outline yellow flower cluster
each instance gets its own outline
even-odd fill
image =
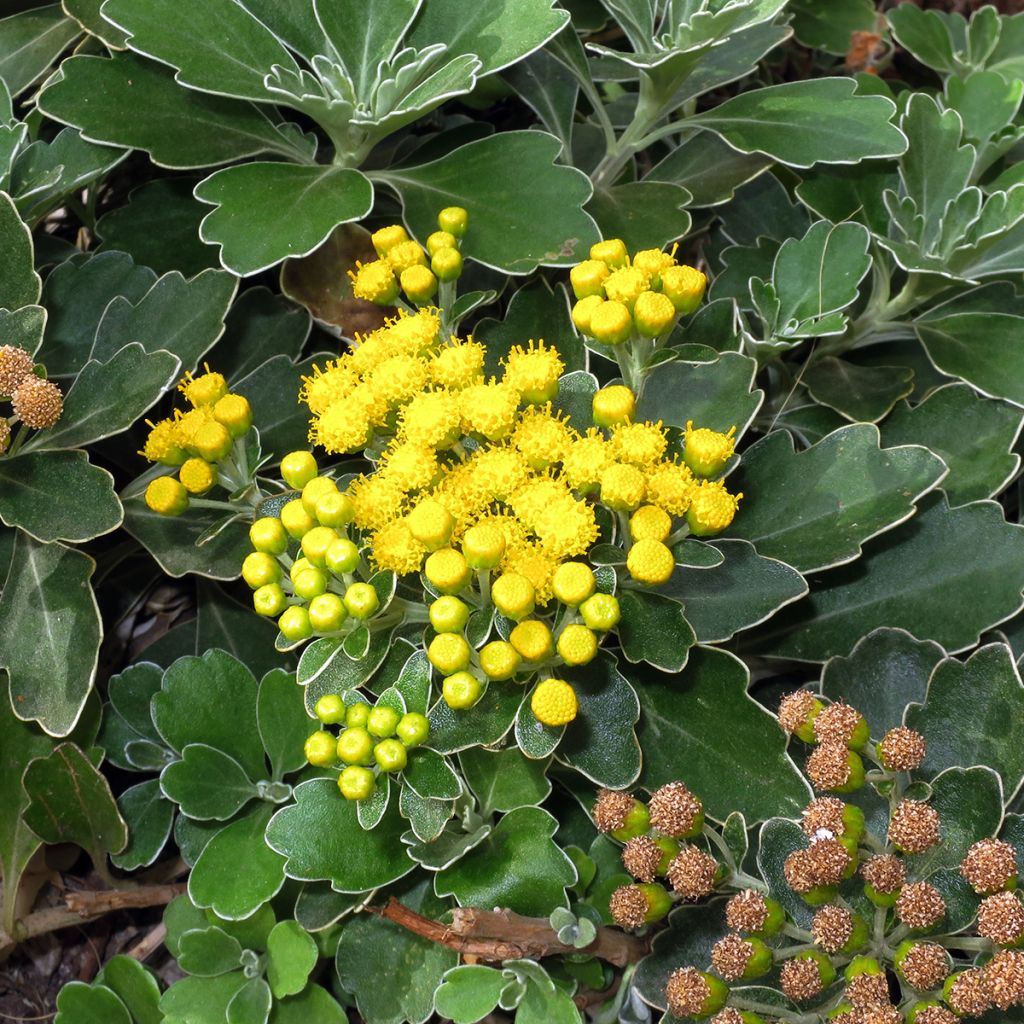
[[[172,474],[160,476],[150,482],[145,493],[146,504],[157,514],[173,516],[182,514],[189,506],[190,498],[205,494],[219,483],[234,491],[237,482],[230,459],[235,447],[235,441],[245,435],[252,425],[252,412],[248,401],[244,396],[230,392],[225,377],[206,366],[203,375],[186,374],[178,386],[191,407],[187,411],[175,410],[172,416],[154,423],[147,420],[150,432],[140,454],[149,460],[177,470],[177,478]]]

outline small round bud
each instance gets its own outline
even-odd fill
[[[592,297],[604,298],[603,282],[609,275],[610,271],[606,264],[598,260],[591,259],[579,263],[570,270],[570,282],[577,301]]]
[[[627,556],[627,569],[632,577],[638,582],[650,586],[658,586],[667,582],[672,576],[675,566],[675,559],[671,550],[663,542],[653,539],[642,539],[633,544]]]
[[[799,690],[785,696],[780,705],[777,717],[783,730],[808,743],[813,743],[816,739],[813,726],[814,719],[823,710],[824,705],[815,695],[805,690]]]
[[[633,315],[637,330],[643,337],[656,338],[667,333],[675,323],[677,312],[674,305],[668,297],[660,293],[652,291],[644,291],[636,299],[633,311]]]
[[[333,543],[340,538],[333,528],[321,526],[315,526],[304,534],[301,539],[301,548],[303,555],[314,566],[318,568],[326,568],[326,553]]]
[[[295,574],[292,579],[292,583],[296,596],[306,601],[310,601],[326,592],[328,582],[326,574],[321,570],[311,566]]]
[[[254,522],[249,530],[249,538],[255,550],[273,555],[281,555],[288,549],[288,535],[280,519],[273,517],[262,517]]]
[[[615,301],[605,301],[593,310],[590,317],[589,335],[603,344],[616,345],[624,343],[631,335],[633,328],[633,321],[628,309],[623,303]]]
[[[606,632],[614,628],[621,619],[621,611],[618,599],[614,595],[595,593],[584,601],[578,608],[586,626],[596,632]]]
[[[348,706],[346,710],[345,719],[346,726],[351,727],[366,727],[372,708],[366,702],[359,701]]]
[[[438,214],[437,223],[440,230],[448,232],[457,239],[462,238],[467,230],[469,215],[466,209],[456,206],[443,208]]]
[[[287,605],[287,598],[281,586],[277,583],[264,585],[253,592],[253,604],[256,614],[267,617],[277,617],[283,612]]]
[[[729,493],[722,483],[704,480],[692,491],[690,504],[686,511],[686,520],[692,535],[699,537],[715,536],[728,527],[734,519],[742,493],[735,495]]]
[[[344,703],[341,697],[335,694],[328,694],[319,698],[314,707],[314,714],[323,724],[338,724],[344,721],[346,710]]]
[[[1012,891],[1003,891],[987,897],[981,901],[978,913],[977,930],[979,935],[990,940],[994,945],[1009,946],[1017,946],[1024,937],[1024,908],[1017,893]]]
[[[214,421],[201,425],[196,431],[192,443],[192,447],[196,453],[208,462],[217,462],[223,460],[230,454],[234,441],[233,437],[227,428],[219,422]]]
[[[940,820],[938,812],[924,802],[909,800],[903,800],[892,813],[888,833],[889,841],[899,850],[905,853],[916,854],[923,853],[940,842]]]
[[[581,299],[574,304],[571,313],[573,323],[579,333],[587,335],[591,334],[591,321],[594,311],[604,303],[605,299],[600,295],[594,294]]]
[[[646,483],[643,472],[635,466],[625,463],[611,463],[600,472],[600,495],[602,503],[619,512],[631,512],[637,509],[645,499]]]
[[[283,636],[290,642],[300,642],[312,636],[313,628],[306,608],[294,605],[285,609],[278,620],[278,627]]]
[[[282,478],[293,489],[300,490],[317,475],[318,470],[317,463],[311,452],[299,450],[288,454],[282,459],[280,469]]]
[[[337,632],[345,622],[348,616],[342,598],[333,593],[323,593],[313,597],[310,601],[308,608],[309,620],[315,632],[323,634]]]
[[[180,481],[169,476],[161,476],[151,481],[147,486],[145,493],[145,500],[148,507],[158,514],[168,516],[178,516],[185,512],[190,504],[187,490]]]
[[[491,589],[491,600],[501,614],[518,622],[533,612],[535,605],[535,589],[527,578],[517,573],[505,573],[495,579]]]
[[[455,519],[443,505],[431,499],[425,499],[418,502],[406,518],[406,522],[414,538],[431,552],[447,546],[455,525]]]
[[[0,346],[0,396],[7,397],[11,396],[22,382],[26,380],[32,373],[34,365],[33,357],[25,350],[19,347],[5,344]]]
[[[727,982],[756,979],[767,973],[773,965],[772,951],[758,938],[745,938],[735,933],[730,933],[717,942],[712,948],[711,963],[714,970]]]
[[[425,244],[428,255],[433,256],[439,251],[446,249],[457,249],[458,241],[452,233],[444,230],[438,230],[430,234],[427,238]]]
[[[636,397],[633,391],[624,385],[612,385],[599,389],[594,395],[592,401],[592,415],[595,423],[599,426],[608,428],[633,422],[636,409]]]
[[[670,975],[666,984],[665,994],[669,1011],[676,1017],[687,1018],[692,1017],[701,1018],[716,1013],[724,1007],[729,995],[729,989],[722,981],[707,973],[699,971],[692,967],[676,968]]]
[[[707,277],[700,271],[685,264],[664,268],[661,272],[661,290],[672,302],[678,312],[685,315],[694,312],[702,301],[707,285]]]
[[[521,657],[528,662],[538,662],[549,658],[554,652],[553,640],[549,627],[541,620],[532,619],[521,622],[513,628],[509,636],[509,642]]]
[[[301,490],[301,502],[305,510],[310,516],[314,516],[320,499],[331,494],[338,493],[337,486],[334,480],[325,476],[317,476],[307,482]]]
[[[367,765],[372,764],[375,741],[367,729],[360,726],[353,726],[343,730],[337,739],[336,748],[337,757],[346,764],[353,765]]]
[[[479,700],[483,693],[483,687],[480,681],[468,671],[461,671],[448,676],[444,680],[442,687],[442,696],[449,707],[459,710],[471,707]]]
[[[670,535],[672,527],[672,520],[670,515],[662,509],[653,505],[648,505],[638,508],[631,516],[629,522],[630,536],[633,541],[648,540],[653,540],[665,543]]]
[[[489,679],[500,681],[511,679],[518,670],[522,660],[520,655],[510,642],[499,640],[486,643],[479,653],[479,657],[481,669]]]
[[[318,521],[322,526],[334,528],[344,527],[350,523],[354,514],[354,504],[349,496],[336,491],[324,493],[317,499],[314,508],[313,513]]]
[[[398,739],[386,739],[374,746],[374,759],[382,772],[393,773],[404,770],[408,762],[407,748]]]
[[[449,548],[442,548],[433,552],[427,557],[423,571],[428,581],[443,594],[455,594],[464,589],[472,577],[471,570],[462,552]]]
[[[340,538],[331,543],[325,553],[325,566],[333,573],[340,576],[352,573],[360,563],[359,548],[349,538]]]
[[[238,438],[244,436],[252,426],[253,416],[250,404],[244,396],[232,393],[224,396],[213,405],[213,414],[216,421],[225,427],[233,438]]]
[[[186,460],[179,469],[179,479],[189,494],[198,496],[207,492],[218,483],[218,473],[214,466],[202,459],[193,457]]]
[[[970,969],[951,975],[946,981],[943,991],[945,1001],[958,1016],[983,1016],[993,1005],[988,992],[985,975],[982,969]]]
[[[589,252],[590,259],[604,262],[610,268],[625,267],[628,263],[628,250],[623,240],[617,238],[600,241],[592,245]]]
[[[746,889],[729,898],[725,910],[726,922],[731,929],[764,937],[770,937],[778,933],[786,919],[785,911],[778,902],[752,889]]]
[[[401,243],[409,241],[409,237],[404,226],[395,224],[384,227],[372,233],[371,242],[379,257],[384,257],[395,246]]]
[[[318,767],[328,767],[334,765],[336,760],[336,744],[333,735],[326,731],[321,730],[313,733],[305,740],[304,751],[307,761],[311,764]]]
[[[577,623],[570,623],[564,627],[559,636],[556,647],[557,653],[568,666],[579,666],[587,664],[596,657],[599,649],[597,637],[595,633],[585,625]]]
[[[470,607],[456,597],[448,595],[439,598],[432,602],[428,611],[430,624],[437,633],[459,633],[465,628],[470,616]]]
[[[913,771],[920,767],[926,755],[926,742],[921,734],[904,726],[898,726],[888,731],[878,745],[878,754],[883,767],[890,771]]]
[[[989,895],[1005,889],[1016,888],[1018,877],[1016,859],[1014,848],[1002,840],[987,838],[979,841],[971,846],[960,866],[960,871],[978,895]]]
[[[63,396],[60,388],[53,382],[31,375],[24,378],[14,390],[12,397],[12,412],[30,429],[46,429],[56,424],[63,410]]]
[[[456,280],[461,276],[463,269],[463,258],[460,252],[455,248],[442,248],[431,256],[431,270],[439,282],[451,282]]]
[[[407,268],[401,272],[400,279],[401,289],[411,301],[420,304],[428,303],[437,292],[438,284],[438,277],[426,266],[414,265]],[[457,256],[459,254],[454,250],[450,250]]]
[[[685,441],[683,460],[695,475],[704,478],[716,477],[722,473],[734,452],[736,427],[732,427],[727,433],[716,432],[707,428],[694,429],[692,421],[688,421],[684,437]]]
[[[814,951],[806,951],[783,963],[780,974],[780,985],[786,997],[796,1002],[806,1002],[817,998],[836,978],[836,972],[828,958]]]
[[[388,705],[377,705],[370,710],[366,727],[368,732],[373,736],[381,739],[390,737],[394,734],[401,716],[398,711]]]
[[[302,500],[294,499],[285,504],[280,510],[280,521],[289,535],[299,541],[305,533],[317,525],[316,521],[304,506]]]
[[[416,712],[407,712],[400,720],[396,728],[396,735],[407,748],[412,748],[425,742],[429,735],[429,721],[423,714]]]
[[[914,988],[922,992],[934,990],[943,984],[950,971],[951,963],[948,952],[939,944],[904,940],[897,949],[894,959],[895,966],[901,978]]]
[[[375,779],[374,774],[369,768],[351,765],[342,770],[338,779],[338,787],[342,794],[347,800],[356,801],[367,799],[373,794],[375,787]]]
[[[576,718],[578,713],[578,702],[575,691],[569,683],[555,678],[550,678],[542,681],[532,693],[530,707],[537,720],[547,726],[557,728],[568,724]]]
[[[840,744],[852,749],[861,749],[869,738],[869,728],[863,716],[854,708],[843,702],[836,702],[825,707],[815,716],[813,726],[816,739],[821,743],[831,743]]]
[[[346,609],[351,616],[360,620],[368,619],[374,615],[379,607],[379,598],[376,591],[370,584],[358,582],[352,584],[347,588],[343,599]]]
[[[983,968],[986,990],[990,1000],[997,1008],[1005,1011],[1014,1006],[1024,1005],[1024,953],[1018,951],[1000,950]]]
[[[505,553],[506,545],[505,535],[498,527],[487,525],[478,525],[470,528],[465,532],[462,542],[462,552],[471,568],[479,570],[489,570],[497,567]]]
[[[672,905],[671,897],[662,886],[656,883],[638,883],[619,887],[612,894],[609,900],[609,910],[615,923],[620,927],[630,929],[638,929],[665,917]]]
[[[687,839],[692,838],[701,833],[704,826],[704,808],[700,799],[695,795],[681,782],[669,782],[653,792],[648,803],[651,827],[669,837]]]
[[[646,833],[650,825],[648,808],[631,794],[607,789],[600,789],[592,813],[596,828],[603,834],[609,834],[618,841],[623,842]]]
[[[628,873],[640,881],[651,882],[658,876],[665,874],[673,858],[679,853],[680,847],[676,841],[665,837],[654,838],[643,835],[629,839],[622,852],[622,862]]]
[[[441,633],[434,637],[427,649],[427,656],[429,661],[441,674],[446,676],[463,671],[469,666],[472,652],[470,646],[463,635],[456,633]]]
[[[666,873],[669,882],[675,892],[687,901],[697,901],[711,894],[714,890],[718,868],[717,860],[691,844],[683,847],[670,864]]]
[[[254,590],[268,584],[277,583],[282,575],[281,567],[275,558],[263,552],[252,552],[243,560],[242,569],[242,579]]]
[[[945,916],[946,908],[942,894],[928,882],[917,882],[904,885],[895,904],[897,916],[901,922],[911,929],[917,931],[930,929],[939,923]]]

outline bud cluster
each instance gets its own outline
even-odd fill
[[[17,346],[6,344],[0,346],[0,403],[9,402],[11,406],[11,417],[0,415],[0,455],[16,452],[27,435],[27,431],[47,429],[55,425],[63,412],[63,395],[58,385],[46,379],[29,352]],[[12,443],[12,427],[20,424],[20,428]]]

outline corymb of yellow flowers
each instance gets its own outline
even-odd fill
[[[259,614],[275,618],[285,644],[423,622],[423,646],[449,708],[470,709],[490,685],[521,685],[538,729],[563,730],[581,714],[577,690],[565,677],[615,643],[620,609],[615,586],[656,587],[667,583],[676,568],[672,545],[688,535],[713,536],[730,525],[739,503],[719,479],[733,454],[734,436],[690,425],[674,440],[661,422],[636,421],[636,394],[624,384],[612,383],[592,395],[592,425],[577,430],[557,405],[564,363],[556,347],[538,338],[513,347],[502,361],[500,375],[487,377],[483,343],[443,332],[445,310],[428,305],[436,291],[411,287],[408,269],[434,267],[439,253],[454,250],[467,225],[465,210],[442,210],[432,253],[410,239],[400,225],[384,228],[371,237],[381,259],[356,269],[353,290],[382,303],[398,303],[398,314],[304,379],[299,396],[311,412],[309,439],[332,456],[365,452],[372,468],[358,476],[334,479],[308,450],[290,453],[280,463],[286,493],[249,530],[253,548],[241,570]],[[349,799],[364,799],[373,789],[368,763],[390,772],[405,764],[386,729],[362,735],[364,711],[347,714],[355,695],[333,695],[321,722],[346,726],[337,739],[323,730],[308,756],[317,766],[340,761],[360,772],[343,771],[339,786]],[[619,545],[625,565],[621,582],[609,566],[591,564],[588,554],[597,541]],[[676,263],[662,252],[661,280]],[[621,242],[595,246],[619,256]],[[632,262],[654,265],[653,257],[639,253]],[[388,573],[403,579],[396,597]],[[411,740],[426,741],[419,721]],[[423,596],[410,601],[410,583]]]

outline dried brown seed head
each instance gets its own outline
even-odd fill
[[[984,898],[979,906],[977,929],[978,933],[995,944],[1004,946],[1015,945],[1024,934],[1024,907],[1016,891],[1006,891]]]
[[[846,806],[843,801],[835,797],[821,797],[812,801],[803,811],[801,822],[801,826],[805,834],[809,837],[814,837],[821,831],[826,831],[838,837],[843,835],[845,828],[843,813]]]
[[[743,1018],[739,1010],[731,1007],[726,1007],[717,1014],[711,1019],[710,1024],[744,1024]]]
[[[0,396],[11,396],[17,388],[32,372],[34,364],[32,356],[22,348],[10,345],[1,345],[0,350]]]
[[[861,868],[861,875],[869,885],[878,892],[884,894],[889,894],[899,891],[906,882],[906,874],[904,864],[897,856],[890,854],[880,854],[869,859]]]
[[[814,732],[819,742],[840,744],[845,747],[849,744],[855,731],[864,719],[858,710],[843,702],[837,702],[824,707],[815,718],[813,724]]]
[[[1024,1004],[1024,952],[1013,950],[1001,950],[982,968],[988,997],[995,1006],[1005,1011],[1014,1006]]]
[[[829,1018],[829,1024],[862,1024],[862,1017],[860,1011],[854,1010],[851,1010],[840,1013],[836,1016]]]
[[[848,981],[845,993],[845,999],[857,1009],[864,1010],[870,1007],[890,1005],[890,1000],[887,980],[885,974],[859,974]]]
[[[779,706],[778,717],[781,726],[788,733],[795,732],[808,722],[816,709],[818,703],[817,699],[811,692],[804,690],[799,690],[785,696]]]
[[[963,875],[979,895],[994,894],[1004,888],[1017,877],[1017,866],[1014,848],[1006,842],[997,839],[987,838],[979,841],[971,846],[960,866]]]
[[[609,900],[609,909],[614,921],[619,927],[629,929],[637,929],[644,926],[649,908],[649,903],[646,895],[640,887],[635,885],[627,885],[616,888]]]
[[[646,836],[641,836],[628,840],[622,852],[622,862],[628,873],[639,880],[646,882],[653,882],[656,876],[663,852],[651,838]]]
[[[796,1002],[804,1002],[816,998],[824,990],[819,965],[813,959],[793,959],[783,962],[780,973],[780,983],[785,996]]]
[[[691,844],[683,847],[671,863],[667,871],[667,878],[674,891],[687,901],[697,901],[711,894],[714,889],[716,872],[718,865],[714,858]]]
[[[0,454],[5,453],[9,445],[11,433],[10,426],[6,418],[0,415]]]
[[[950,971],[950,958],[944,947],[935,943],[917,943],[907,950],[900,961],[900,970],[910,985],[921,991],[929,991],[937,988],[944,982]]]
[[[934,1007],[925,1007],[919,1011],[915,1020],[915,1024],[960,1024],[960,1019],[951,1011],[943,1007],[936,1006]]]
[[[19,384],[12,397],[12,408],[14,413],[27,426],[33,429],[45,429],[54,425],[60,418],[63,408],[63,397],[60,388],[52,382],[30,375]]]
[[[923,853],[940,842],[940,818],[937,811],[924,802],[912,800],[903,800],[893,812],[890,822],[888,835],[889,841],[905,852],[914,854]]]
[[[918,882],[903,886],[896,903],[896,912],[901,922],[911,929],[929,928],[939,922],[945,914],[945,902],[939,891],[928,882]]]
[[[789,886],[795,893],[802,894],[808,892],[818,884],[815,880],[815,876],[810,863],[807,849],[799,849],[790,853],[785,860],[783,868],[786,881]]]
[[[682,836],[691,833],[698,822],[703,809],[701,801],[681,782],[671,782],[654,791],[648,803],[651,826],[664,835],[672,837]]]
[[[768,917],[768,908],[763,896],[755,890],[747,889],[736,894],[727,902],[725,910],[726,922],[731,929],[742,932],[756,932],[762,929]]]
[[[808,864],[819,885],[837,885],[842,879],[851,862],[850,852],[836,839],[821,838],[813,840],[807,850]]]
[[[849,783],[851,772],[848,749],[844,744],[830,743],[821,743],[808,757],[805,765],[807,774],[815,788],[823,790],[835,790]]]
[[[903,1024],[903,1018],[899,1011],[891,1006],[876,1005],[863,1010],[861,1014],[861,1024]]]
[[[710,994],[710,988],[707,981],[698,970],[692,967],[685,967],[674,970],[669,977],[666,986],[666,996],[668,1008],[673,1015],[684,1018],[698,1015],[703,1009]]]
[[[811,924],[811,932],[815,942],[828,954],[837,954],[849,940],[853,932],[854,920],[852,913],[848,909],[835,905],[827,905],[819,909],[815,914]]]
[[[897,726],[887,732],[877,747],[883,763],[889,771],[913,771],[920,767],[924,760],[926,752],[926,742],[921,734],[904,726]]]
[[[967,969],[957,976],[946,998],[951,1009],[960,1016],[981,1016],[992,1007],[984,972],[980,969]]]
[[[628,793],[614,791],[606,789],[600,789],[593,810],[593,817],[598,830],[603,833],[609,833],[624,827],[627,816],[634,806],[634,797]]]
[[[711,957],[711,963],[714,970],[725,980],[731,982],[741,978],[754,952],[754,946],[737,933],[730,933],[717,942],[712,948]]]

